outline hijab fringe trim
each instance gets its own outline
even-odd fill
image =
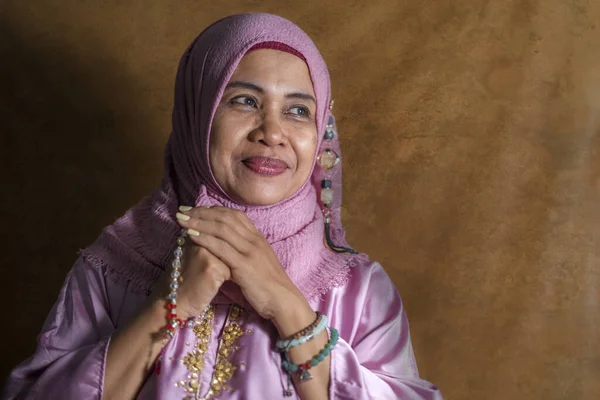
[[[89,249],[85,249],[78,252],[83,262],[100,271],[113,282],[119,286],[127,288],[130,292],[139,294],[150,295],[153,290],[155,285],[164,273],[164,268],[155,267],[151,273],[146,266],[137,266],[125,269],[115,268],[111,266],[108,262]],[[333,288],[343,287],[349,281],[352,269],[364,265],[369,262],[368,256],[363,253],[356,255],[345,256],[329,251],[323,261],[339,261],[340,256],[346,258],[346,263],[340,268],[334,271],[336,274],[326,273],[331,271],[316,270],[312,272],[308,281],[306,282],[308,287],[313,287],[312,291],[304,293],[307,300],[311,300],[318,297],[319,298],[326,294]],[[326,287],[321,284],[324,280],[330,283]]]

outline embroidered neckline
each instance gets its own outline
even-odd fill
[[[205,396],[201,398],[201,375],[204,368],[205,357],[210,341],[214,322],[215,306],[211,304],[203,320],[193,329],[197,340],[192,351],[187,353],[180,361],[188,370],[188,379],[175,382],[175,386],[180,387],[188,394],[183,400],[206,400],[218,398],[224,392],[233,390],[228,384],[239,367],[231,362],[228,358],[240,347],[236,345],[238,339],[246,333],[238,323],[244,311],[241,306],[235,304],[230,307],[222,336],[219,342],[214,370],[210,382],[210,386]]]
[[[197,340],[192,351],[187,353],[180,361],[185,365],[189,372],[188,379],[175,382],[175,387],[180,387],[186,392],[191,394],[196,393],[199,389],[200,383],[199,379],[204,367],[204,356],[207,351],[211,336],[215,310],[214,305],[211,305],[207,311],[204,318],[198,325],[193,328]]]

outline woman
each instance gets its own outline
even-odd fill
[[[36,354],[11,372],[3,398],[86,399],[173,399],[177,398],[274,399],[291,397],[303,399],[441,399],[438,388],[419,378],[410,341],[407,320],[397,290],[380,265],[348,248],[340,221],[341,177],[338,141],[330,106],[330,84],[327,68],[313,42],[295,24],[276,16],[265,14],[241,14],[216,21],[195,40],[182,57],[176,79],[173,130],[166,148],[164,180],[155,192],[102,232],[97,241],[83,252],[70,273],[41,333]]]

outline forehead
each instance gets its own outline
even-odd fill
[[[277,50],[268,49],[252,50],[243,56],[233,73],[229,81],[245,81],[255,83],[265,87],[267,89],[271,86],[275,85],[283,87],[289,86],[295,89],[300,89],[314,94],[313,84],[311,78],[308,67],[305,62],[296,56],[289,53]]]

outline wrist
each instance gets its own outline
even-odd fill
[[[166,323],[168,312],[166,299],[158,298],[152,298],[146,305],[146,313],[152,316],[152,320],[156,322],[153,324],[162,328]]]
[[[285,305],[275,315],[272,321],[278,332],[281,338],[286,338],[305,328],[315,321],[317,314],[303,297],[300,299],[295,299],[295,301],[283,301],[279,304]]]

